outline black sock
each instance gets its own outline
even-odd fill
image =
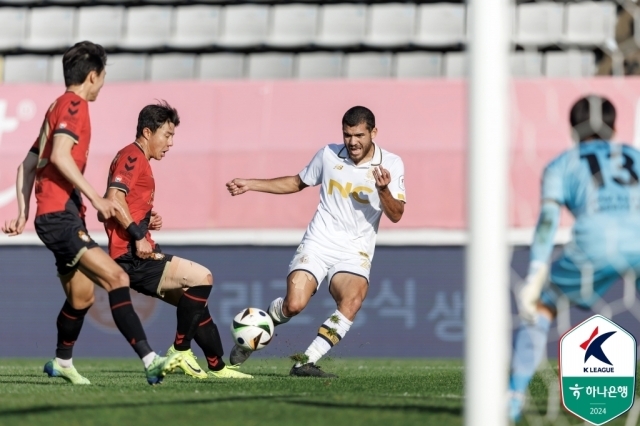
[[[74,344],[80,333],[83,324],[84,318],[89,308],[79,310],[72,307],[66,300],[57,318],[57,340],[56,357],[62,359],[71,359]]]
[[[114,322],[121,333],[127,340],[136,352],[140,358],[142,358],[152,352],[147,340],[145,333],[139,318],[133,307],[131,300],[129,287],[121,287],[109,292],[109,301]]]
[[[191,341],[195,335],[208,299],[212,286],[208,285],[202,285],[189,288],[186,290],[178,301],[177,310],[177,327],[176,336],[174,342],[174,349],[182,351],[189,350]]]
[[[194,339],[203,351],[205,355],[209,369],[213,371],[218,371],[224,368],[225,364],[222,358],[224,351],[217,326],[213,321],[207,306],[205,306],[204,312],[200,319],[200,322],[195,335]]]

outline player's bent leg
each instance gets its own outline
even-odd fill
[[[550,285],[541,293],[536,315],[533,320],[523,320],[517,330],[514,339],[514,346],[509,386],[512,397],[510,402],[509,415],[515,421],[521,416],[526,390],[538,367],[544,358],[547,345],[547,337],[551,323],[556,315],[556,308],[559,297],[566,297],[572,304],[584,308],[588,308],[608,290],[614,281],[620,277],[619,271],[612,265],[607,265],[603,262],[596,262],[600,267],[595,267],[589,262],[576,262],[566,254],[553,263],[551,269]]]
[[[147,382],[153,385],[161,382],[166,374],[176,368],[181,360],[180,354],[163,357],[158,356],[151,348],[139,318],[132,305],[129,286],[129,278],[125,271],[103,251],[96,247],[86,251],[79,260],[79,269],[86,275],[108,292],[109,302],[114,322],[121,333],[141,359],[145,367]]]
[[[78,373],[73,365],[72,354],[74,345],[81,331],[85,315],[94,302],[94,283],[85,275],[76,269],[64,276],[59,277],[67,298],[58,316],[56,324],[58,333],[57,338],[56,356],[45,364],[43,371],[51,377],[59,377],[73,384],[90,384],[89,380]]]
[[[174,256],[168,264],[161,280],[159,290],[160,294],[171,293],[170,298],[177,299],[177,329],[174,343],[166,354],[181,354],[183,358],[179,368],[186,374],[192,377],[202,379],[207,378],[207,373],[200,368],[190,346],[192,340],[196,334],[201,322],[201,318],[206,310],[207,300],[210,294],[213,282],[212,274],[208,269],[194,262]]]
[[[324,372],[316,365],[317,361],[343,339],[349,330],[366,296],[368,289],[368,279],[362,276],[346,272],[339,272],[332,276],[330,283],[330,292],[337,304],[338,309],[321,325],[315,338],[302,356],[292,368],[289,375],[311,377],[336,377],[335,375]]]
[[[209,371],[207,373],[209,377],[221,378],[221,376],[216,373],[225,369],[226,365],[222,358],[224,351],[218,328],[211,316],[208,307],[205,307],[205,311],[201,317],[194,339],[204,352]],[[167,291],[162,300],[177,307],[178,302],[182,296],[183,289]],[[223,371],[222,378],[228,377]],[[242,373],[237,372],[238,375],[247,376]],[[183,372],[181,368],[179,371]]]
[[[299,314],[307,305],[310,299],[317,290],[319,283],[313,274],[305,270],[296,270],[291,272],[287,278],[287,293],[280,306],[277,305],[278,298],[273,302],[269,309],[270,316],[279,324],[289,321],[290,318]]]
[[[369,283],[366,277],[346,272],[341,272],[336,274],[332,277],[329,290],[335,301],[339,312],[345,316],[348,320],[353,321],[357,313],[360,309],[365,298],[368,292]]]
[[[515,334],[509,386],[510,395],[509,408],[509,416],[512,421],[518,421],[524,407],[526,390],[545,354],[550,326],[556,314],[555,309],[540,302],[537,309],[537,313],[533,322],[522,320]]]
[[[106,253],[100,247],[95,247],[85,251],[80,258],[78,262],[78,268],[88,277],[97,284],[108,292],[123,287],[129,287],[129,278],[125,271]]]
[[[305,270],[292,270],[287,278],[287,292],[284,298],[280,297],[272,301],[267,310],[267,312],[273,321],[274,325],[278,326],[288,322],[294,316],[298,314],[305,308],[318,286],[318,280],[309,272]],[[253,351],[235,344],[230,353],[230,363],[234,366],[239,366],[249,358]]]

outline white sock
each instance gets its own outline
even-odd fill
[[[305,352],[308,358],[308,363],[315,363],[343,338],[349,330],[353,322],[349,320],[340,312],[337,309],[322,325],[318,330],[318,334],[309,347]],[[297,363],[295,367],[300,367],[302,363]]]
[[[149,367],[157,355],[154,351],[151,352],[143,357],[142,359],[145,369]]]
[[[73,358],[67,359],[61,359],[56,357],[55,359],[58,365],[62,367],[63,368],[69,368],[73,366],[72,359]]]
[[[284,315],[282,311],[283,301],[285,300],[281,297],[272,301],[268,309],[268,313],[276,326],[284,323],[288,322],[291,318]]]

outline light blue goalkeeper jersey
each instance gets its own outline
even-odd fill
[[[542,186],[542,201],[552,200],[567,207],[576,219],[573,229],[573,241],[566,248],[575,257],[600,263],[620,255],[624,256],[640,254],[640,151],[626,145],[601,141],[581,142],[575,147],[566,151],[549,163],[544,172]]]

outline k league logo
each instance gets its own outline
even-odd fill
[[[596,326],[588,340],[582,343],[580,347],[586,351],[584,359],[585,364],[591,357],[593,357],[600,361],[613,367],[611,362],[604,353],[602,346],[610,337],[616,333],[616,331],[611,331],[603,334],[597,337],[599,328]],[[614,372],[612,367],[609,371],[590,371],[593,372]],[[587,367],[584,367],[584,372],[589,372]]]
[[[624,329],[612,321],[600,315],[595,315],[570,330],[561,338],[559,346],[559,363],[562,400],[564,407],[572,414],[595,425],[602,425],[623,414],[632,407],[635,395],[636,351],[637,345],[634,337]]]

